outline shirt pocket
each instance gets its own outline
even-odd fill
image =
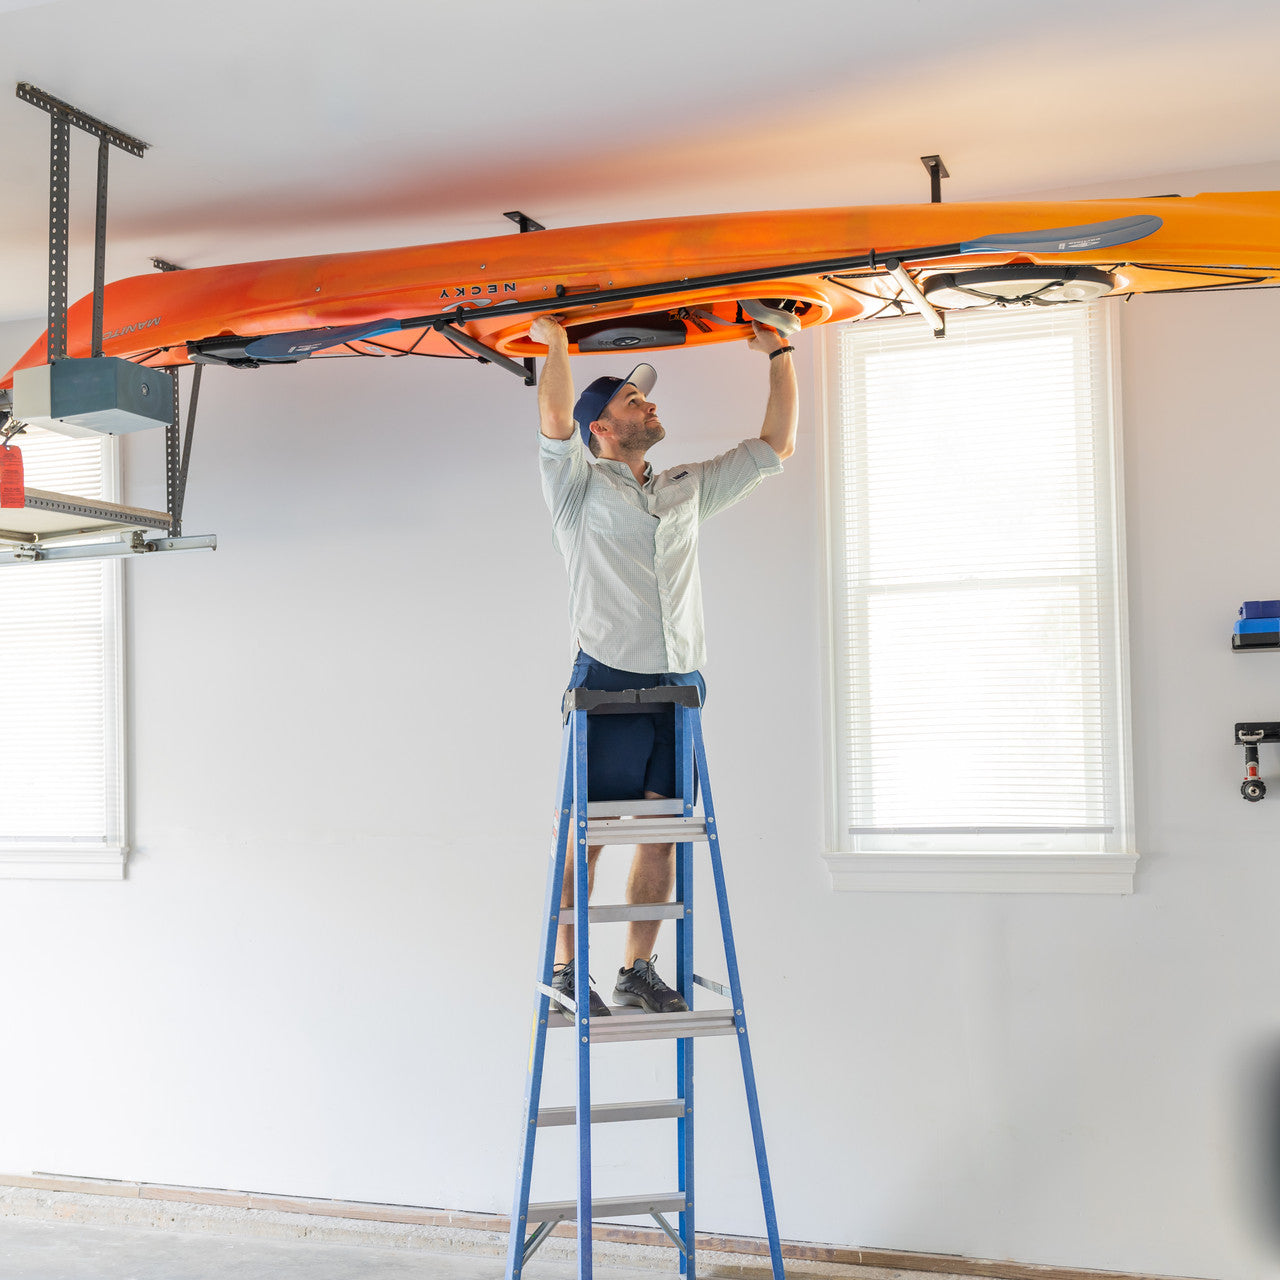
[[[609,487],[588,492],[586,503],[585,524],[591,532],[619,541],[652,543],[658,523],[657,517],[625,495]]]

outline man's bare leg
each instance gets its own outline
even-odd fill
[[[664,903],[670,900],[675,878],[675,844],[637,844],[627,883],[627,902],[631,904]],[[632,967],[637,960],[648,960],[654,954],[662,920],[634,920],[628,925],[624,967]]]
[[[557,967],[568,963],[574,958],[574,928],[572,924],[561,924],[558,928],[555,961]],[[571,850],[566,860],[561,899],[561,908],[571,908],[574,904],[574,888],[576,881],[576,869]],[[595,868],[602,846],[588,846],[588,894],[593,889]]]
[[[629,904],[664,903],[670,901],[675,879],[675,845],[670,843],[637,845],[629,873],[626,899]],[[661,920],[633,921],[628,926],[624,967],[632,968],[637,960],[648,960],[655,953]],[[667,798],[655,792],[645,791],[645,798],[650,800]]]

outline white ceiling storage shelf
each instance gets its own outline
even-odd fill
[[[169,530],[172,522],[168,513],[78,497],[39,489],[26,488],[24,507],[0,508],[0,542],[31,544],[53,538],[62,538],[77,535],[135,530]]]

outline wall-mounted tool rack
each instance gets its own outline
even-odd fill
[[[1266,795],[1267,787],[1260,775],[1258,747],[1260,743],[1280,744],[1280,722],[1240,722],[1235,725],[1235,741],[1245,749],[1245,776],[1241,786],[1241,794],[1249,802],[1261,801]]]

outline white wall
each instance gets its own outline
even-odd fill
[[[124,883],[5,882],[0,888],[0,965],[4,974],[0,1168],[506,1212],[509,1208],[567,649],[563,580],[536,482],[534,394],[503,373],[459,362],[350,361],[206,376],[187,507],[187,532],[217,532],[220,550],[128,565],[133,852]],[[801,353],[806,402],[800,449],[783,474],[705,529],[703,559],[710,638],[708,736],[783,1235],[792,1238],[1205,1277],[1259,1275],[1240,1130],[1261,1121],[1247,1072],[1280,1042],[1274,919],[1280,898],[1280,796],[1254,807],[1240,800],[1236,719],[1280,717],[1280,656],[1231,654],[1226,636],[1240,599],[1280,595],[1271,547],[1280,441],[1273,427],[1280,292],[1140,299],[1121,306],[1140,865],[1134,897],[832,894],[822,862],[821,541],[812,346]],[[667,439],[657,465],[705,455],[758,428],[765,362],[743,349],[657,356]],[[701,1226],[731,1232],[762,1232],[734,1050],[699,1041]],[[673,1166],[658,1125],[633,1153],[619,1125],[598,1141],[599,1193],[666,1186]],[[598,1096],[665,1096],[674,1052],[659,1045],[599,1050]],[[130,499],[160,505],[159,440],[134,439],[127,448]],[[570,1194],[569,1134],[548,1134],[537,1195]],[[547,1098],[569,1101],[569,1047],[555,1039]],[[593,972],[607,988],[620,941],[601,931]],[[0,356],[19,353],[32,326],[0,330]],[[619,853],[597,894],[618,901]],[[717,973],[708,933],[698,968]]]

